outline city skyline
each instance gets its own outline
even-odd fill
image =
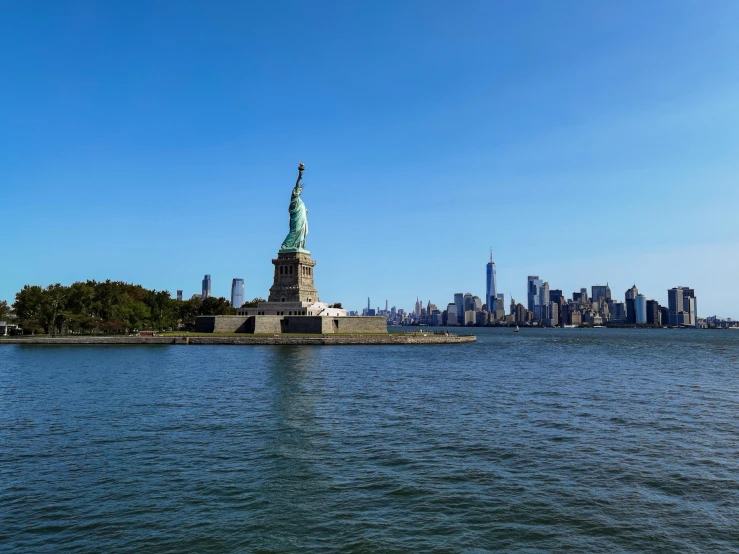
[[[367,295],[404,304],[420,293],[439,302],[460,289],[484,297],[478,259],[492,244],[500,292],[524,300],[526,275],[538,275],[561,291],[608,281],[619,292],[636,283],[648,298],[663,298],[665,289],[686,283],[700,292],[700,312],[739,317],[739,297],[725,294],[725,279],[739,273],[739,239],[735,229],[739,136],[737,4],[575,2],[568,11],[553,3],[503,4],[471,0],[462,7],[418,2],[372,5],[331,3],[327,6],[231,5],[227,16],[211,5],[168,6],[45,3],[9,5],[0,24],[0,41],[13,56],[5,70],[0,100],[12,109],[0,135],[2,202],[8,239],[4,241],[0,298],[9,301],[25,285],[115,279],[191,296],[205,273],[213,275],[212,295],[229,298],[230,281],[236,274],[246,281],[251,296],[267,296],[273,275],[251,261],[271,258],[284,232],[284,186],[293,184],[295,163],[303,161],[311,168],[304,187],[310,210],[310,249],[319,260],[316,281],[324,298],[360,310]],[[300,29],[312,30],[308,42]]]

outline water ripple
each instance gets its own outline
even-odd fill
[[[287,347],[41,348],[4,346],[0,356],[0,550],[12,552],[443,552],[739,552],[739,377],[739,333],[655,330],[523,330],[516,336],[506,330],[482,329],[476,345],[428,347]]]

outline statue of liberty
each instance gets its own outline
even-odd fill
[[[298,169],[299,173],[294,189],[292,191],[289,209],[290,218],[289,225],[289,232],[281,245],[280,252],[298,252],[309,253],[305,248],[306,239],[308,232],[307,210],[301,198],[303,187],[301,183],[304,164],[301,162]]]

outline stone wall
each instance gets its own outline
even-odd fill
[[[387,333],[387,323],[385,318],[381,316],[369,317],[357,317],[351,316],[349,317],[327,318],[329,317],[322,318],[322,333],[327,334],[333,333],[346,334],[360,334],[367,333],[372,334]]]
[[[283,332],[291,334],[299,333],[302,334],[323,334],[322,322],[323,318],[319,316],[288,316],[284,318]]]
[[[265,315],[259,316],[252,316],[249,318],[252,322],[249,333],[260,334],[278,334],[282,332],[282,324],[283,316]]]
[[[274,334],[282,333],[295,334],[375,334],[388,332],[385,318],[381,316],[371,317],[337,317],[260,315],[258,316],[199,316],[196,320],[195,331],[201,333],[229,333]]]
[[[244,333],[253,332],[253,322],[248,321],[252,318],[244,316],[197,316],[195,326],[195,331],[202,333]]]

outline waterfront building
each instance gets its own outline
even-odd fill
[[[668,325],[670,316],[669,309],[667,306],[661,306],[660,309],[660,315],[661,325]]]
[[[457,304],[454,302],[449,303],[445,312],[447,317],[446,318],[446,324],[449,326],[455,326],[459,325],[459,321],[457,313]]]
[[[655,300],[648,300],[646,304],[646,320],[647,324],[654,325],[661,325],[661,309],[659,303]]]
[[[627,320],[626,308],[626,304],[622,302],[618,302],[612,301],[609,305],[609,309],[611,317],[610,320],[613,323],[625,324]]]
[[[495,305],[495,301],[497,298],[497,284],[496,267],[492,257],[492,247],[490,253],[490,260],[486,268],[486,291],[485,302],[488,307],[488,311],[492,311],[494,309],[490,307]]]
[[[205,300],[207,298],[211,296],[211,276],[207,273],[202,281],[201,300]]]
[[[677,326],[681,324],[681,316],[684,312],[684,297],[682,287],[676,287],[668,290],[668,311],[669,309],[668,324],[671,326]]]
[[[548,309],[549,312],[549,316],[547,320],[547,325],[550,327],[556,327],[559,323],[559,304],[555,302],[550,301]]]
[[[505,307],[504,294],[499,292],[496,299],[494,314],[494,318],[497,320],[503,319],[505,316]]]
[[[626,323],[631,324],[636,324],[635,298],[639,294],[638,290],[635,284],[625,292],[626,318]]]
[[[540,293],[543,282],[538,276],[528,276],[527,280],[528,310],[536,315],[538,311],[536,307],[540,307],[541,301]]]
[[[464,293],[454,293],[454,302],[456,307],[457,325],[464,325]]]
[[[464,310],[467,311],[474,311],[474,308],[473,295],[469,292],[464,295],[463,301],[464,299]]]
[[[178,301],[182,301],[183,299],[183,290],[177,290],[176,297]]]
[[[244,280],[240,278],[232,278],[231,295],[231,303],[232,307],[236,308],[240,308],[245,302],[245,287]]]
[[[544,321],[549,318],[550,298],[549,282],[544,282],[539,289],[539,304],[535,308],[534,313],[536,321]]]
[[[634,300],[635,310],[635,324],[647,324],[647,303],[646,296],[642,294],[637,294]]]
[[[611,300],[611,291],[608,284],[604,286],[600,285],[595,285],[591,287],[592,294],[591,295],[591,302],[596,303],[600,298],[604,298],[607,300]]]
[[[697,318],[697,307],[694,289],[687,287],[681,287],[683,292],[683,306],[686,313],[685,320],[685,326],[694,326],[698,323]]]
[[[582,316],[581,312],[577,311],[574,311],[569,314],[568,320],[568,324],[571,325],[578,326],[582,325]]]

